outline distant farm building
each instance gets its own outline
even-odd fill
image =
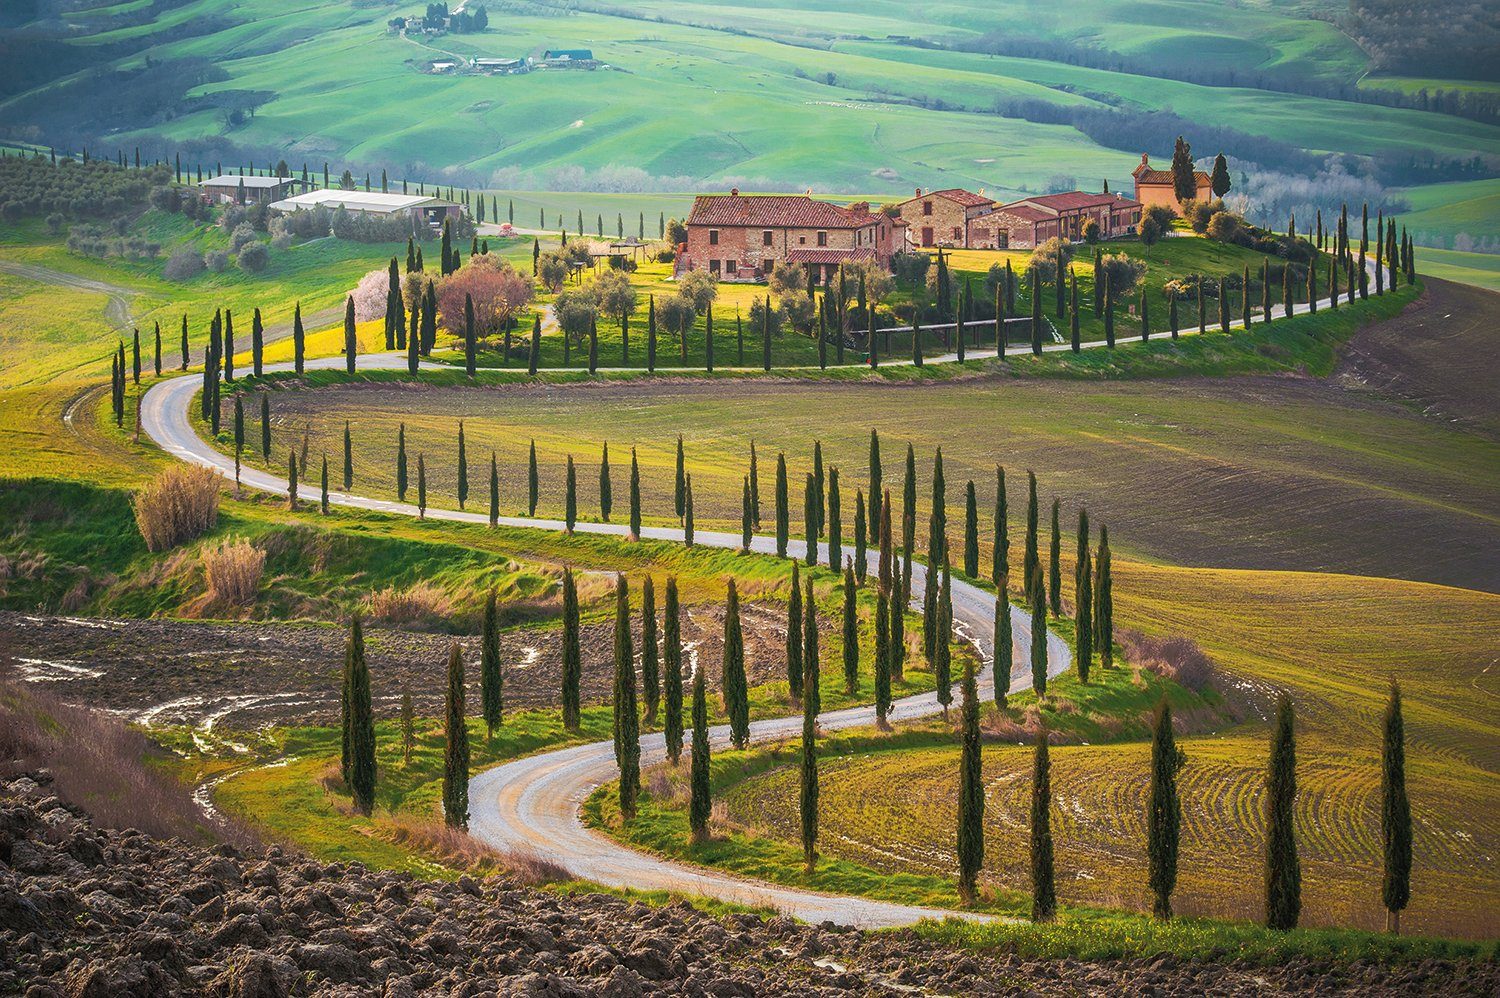
[[[494,74],[511,74],[525,71],[529,67],[521,58],[473,58],[470,63],[473,68],[479,71]]]
[[[998,207],[984,217],[995,233],[996,247],[1003,248],[1031,249],[1054,237],[1073,242],[1082,239],[1084,226],[1090,218],[1098,224],[1100,238],[1107,239],[1128,235],[1139,221],[1142,208],[1141,203],[1118,194],[1074,191],[1027,198]]]
[[[386,217],[402,214],[407,215],[413,224],[439,227],[445,218],[459,218],[462,210],[457,203],[436,197],[334,189],[319,189],[277,201],[269,205],[271,210],[285,213],[322,208],[332,212],[342,207],[346,211]]]
[[[768,275],[779,261],[804,266],[811,284],[823,283],[844,264],[868,260],[888,269],[892,254],[904,246],[906,222],[871,209],[869,202],[858,202],[844,207],[802,195],[740,195],[736,189],[728,195],[697,196],[686,222],[688,237],[676,260],[677,274],[700,268],[727,280],[755,280]]]
[[[544,51],[541,61],[543,66],[555,68],[569,68],[596,69],[599,65],[590,49],[558,49]]]
[[[447,73],[454,69],[458,64],[453,61],[433,61],[430,67],[432,73]]]
[[[897,205],[901,217],[909,226],[908,231],[917,244],[924,247],[973,248],[987,249],[996,248],[994,229],[984,218],[997,207],[994,199],[962,189],[948,189],[924,193],[919,187],[914,197]]]
[[[299,183],[290,178],[259,176],[222,175],[201,181],[200,187],[206,199],[214,203],[225,204],[249,204],[273,202],[292,195]]]
[[[1176,194],[1173,175],[1170,170],[1157,170],[1150,167],[1147,154],[1143,153],[1140,163],[1133,172],[1136,200],[1144,205],[1164,205],[1181,215],[1183,207]],[[1202,171],[1194,171],[1195,189],[1194,200],[1204,201],[1212,199],[1212,188],[1210,175]]]

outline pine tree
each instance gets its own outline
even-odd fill
[[[1090,553],[1089,527],[1086,510],[1080,510],[1078,532],[1076,545],[1077,557],[1075,569],[1075,657],[1080,682],[1087,683],[1092,662],[1093,632],[1092,557]]]
[[[683,524],[685,546],[691,548],[694,544],[694,503],[691,473],[686,476],[685,493],[685,514]]]
[[[539,313],[534,316],[534,321],[528,354],[528,373],[531,377],[535,377],[539,370],[541,347],[541,318]]]
[[[492,589],[487,595],[483,617],[481,643],[481,705],[488,738],[493,740],[496,730],[503,723],[503,676],[500,654],[497,613],[497,594]]]
[[[427,496],[425,464],[424,456],[420,451],[417,460],[417,503],[419,514],[419,519],[425,519],[426,500]]]
[[[468,471],[464,422],[460,419],[458,430],[457,483],[457,496],[460,508],[464,509],[469,494]]]
[[[328,462],[325,454],[322,459],[321,478],[320,509],[322,514],[327,515],[329,511],[329,493],[328,470]]]
[[[352,295],[346,297],[346,305],[344,329],[344,349],[346,368],[346,373],[350,375],[355,374],[357,346],[357,337],[354,305]]]
[[[1099,652],[1101,667],[1110,668],[1113,664],[1112,568],[1107,526],[1101,529],[1099,548],[1095,560],[1095,579],[1093,589],[1094,623],[1095,634],[1092,646]]]
[[[683,438],[680,433],[677,438],[676,451],[674,497],[676,515],[680,522],[685,514],[685,480],[686,476]]]
[[[1383,856],[1382,900],[1387,912],[1387,930],[1394,934],[1399,933],[1401,912],[1410,902],[1410,877],[1413,858],[1411,810],[1406,788],[1405,765],[1404,724],[1399,686],[1393,680],[1383,722],[1381,797],[1382,802],[1381,817]]]
[[[759,488],[758,459],[755,442],[751,439],[750,446],[749,475],[749,488],[751,519],[755,528],[759,529],[761,522],[761,512]]]
[[[741,553],[749,553],[752,542],[751,506],[749,477],[746,476],[742,484]]]
[[[535,444],[534,439],[530,442],[528,472],[528,516],[535,517],[539,499],[539,471]]]
[[[1023,574],[1023,592],[1029,605],[1032,601],[1032,590],[1033,580],[1040,575],[1040,568],[1038,544],[1038,521],[1039,517],[1036,478],[1034,472],[1028,470],[1028,501],[1024,553],[1022,570]]]
[[[856,694],[858,687],[859,643],[855,577],[852,567],[846,566],[844,570],[842,623],[842,645],[843,663],[846,692],[851,695]]]
[[[565,490],[565,532],[570,535],[574,532],[577,516],[577,504],[576,471],[572,455],[568,455],[566,461]]]
[[[631,470],[629,486],[629,538],[637,541],[641,535],[641,497],[639,467],[635,448],[631,450]]]
[[[1041,570],[1039,566],[1035,569],[1031,589],[1031,615],[1030,656],[1033,689],[1039,699],[1045,696],[1048,682],[1047,667],[1047,609]]]
[[[962,736],[957,827],[958,889],[962,903],[971,904],[976,900],[978,875],[983,863],[984,841],[983,822],[985,802],[979,724],[979,707],[977,690],[972,664],[966,660],[963,674],[961,714]]]
[[[723,641],[724,646],[721,682],[730,727],[731,741],[735,748],[742,749],[748,744],[749,728],[748,694],[738,596],[734,578],[729,578]],[[695,718],[695,757],[697,735]]]
[[[1049,607],[1054,617],[1061,617],[1061,588],[1060,553],[1061,549],[1060,532],[1060,501],[1054,497],[1051,513],[1051,533],[1049,553],[1049,580],[1048,597]]]
[[[807,685],[803,697],[803,724],[800,773],[800,829],[805,873],[811,876],[816,866],[816,845],[818,826],[818,801],[819,793],[816,748],[816,698],[815,673],[809,670],[806,680]]]
[[[1008,503],[1004,468],[996,465],[996,498],[993,522],[994,528],[994,536],[992,544],[992,564],[991,581],[1003,596],[1008,586],[1009,572]]]
[[[298,470],[296,452],[290,450],[288,466],[288,490],[289,510],[296,511],[298,502]]]
[[[789,535],[789,506],[787,472],[784,452],[780,452],[777,459],[775,500],[776,508],[776,548],[778,557],[786,558]]]
[[[1030,821],[1030,862],[1033,899],[1032,906],[1032,922],[1049,923],[1055,919],[1056,906],[1053,839],[1050,824],[1051,789],[1047,730],[1044,726],[1038,732],[1034,758]]]
[[[620,773],[619,788],[619,805],[622,818],[630,822],[635,816],[640,783],[639,759],[640,755],[639,721],[636,694],[634,657],[627,583],[623,574],[616,574],[616,609],[614,635],[614,726],[615,754]]]
[[[942,570],[942,586],[938,594],[936,610],[936,637],[932,662],[937,698],[943,708],[945,720],[952,700],[951,656],[952,617],[951,594],[951,572],[949,562],[945,554]],[[936,574],[930,569],[928,574]]]
[[[801,629],[802,623],[802,613],[800,579],[798,564],[794,561],[792,565],[792,573],[788,599],[784,646],[789,696],[794,703],[801,696],[803,670]]]
[[[1266,923],[1268,928],[1286,930],[1297,927],[1301,908],[1301,876],[1294,825],[1294,813],[1296,794],[1294,716],[1290,695],[1283,691],[1278,698],[1266,788]]]
[[[664,736],[668,758],[674,766],[678,764],[683,743],[683,697],[682,652],[678,595],[675,576],[669,576],[666,585],[663,622]]]
[[[977,507],[977,493],[973,480],[968,480],[966,487],[966,497],[964,543],[964,574],[972,579],[978,578],[979,568],[979,549]]]
[[[869,461],[869,486],[870,492],[868,528],[869,532],[869,542],[878,545],[879,541],[878,532],[880,528],[881,514],[882,470],[880,445],[877,431],[872,428],[870,432]]]
[[[992,669],[994,684],[994,694],[996,705],[1002,709],[1006,708],[1014,663],[1013,630],[1009,602],[1002,591],[996,597],[993,622],[994,638],[993,644],[994,660]]]
[[[464,669],[461,646],[455,641],[451,646],[448,665],[448,681],[445,722],[445,762],[442,789],[442,798],[445,822],[450,827],[468,829],[468,792],[470,753],[466,723]]]
[[[492,451],[490,466],[489,487],[489,510],[488,519],[490,527],[493,528],[497,526],[499,517],[499,483],[498,466],[496,454]]]
[[[562,616],[561,679],[561,694],[562,716],[565,729],[575,733],[579,726],[581,703],[581,675],[582,669],[579,627],[579,610],[576,586],[571,567],[564,569],[562,588],[563,607]]]
[[[710,752],[704,674],[701,669],[696,672],[693,687],[691,766],[689,819],[692,844],[701,844],[709,839],[708,824],[712,808],[710,778]]]
[[[804,700],[811,699],[811,711],[815,715],[821,711],[820,700],[821,693],[819,635],[813,581],[810,573],[805,582],[805,591],[803,595],[802,650]]]
[[[348,780],[356,810],[367,816],[372,812],[376,777],[375,740],[370,678],[358,616],[352,619],[347,651],[347,669],[349,688],[349,773]]]
[[[1177,774],[1185,759],[1175,743],[1170,704],[1164,697],[1156,712],[1153,726],[1152,761],[1147,810],[1147,847],[1149,863],[1149,884],[1153,897],[1153,916],[1169,920],[1172,916],[1171,896],[1176,885],[1181,819],[1181,810],[1177,785]]]
[[[188,367],[189,359],[188,318],[184,312],[181,323],[180,334],[180,359],[179,370],[186,371]],[[302,374],[300,363],[297,368],[297,374]],[[298,322],[300,325],[300,303],[298,309]]]
[[[644,710],[644,721],[648,726],[655,723],[661,699],[654,583],[651,575],[647,574],[643,583],[642,600],[641,675],[641,688]]]
[[[863,584],[867,571],[867,546],[866,505],[863,490],[857,489],[853,524],[854,544],[853,570],[859,584]]]

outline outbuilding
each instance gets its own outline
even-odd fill
[[[445,218],[460,218],[462,207],[454,202],[431,196],[407,195],[335,189],[320,189],[280,200],[269,205],[270,210],[285,213],[322,208],[331,211],[340,209],[385,217],[401,214],[409,216],[414,225],[440,227]]]
[[[298,182],[291,178],[263,176],[222,175],[203,180],[200,185],[203,194],[211,203],[226,204],[249,204],[273,202],[291,195],[295,190]]]

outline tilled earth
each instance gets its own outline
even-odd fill
[[[449,996],[827,995],[1212,994],[1495,994],[1500,985],[1498,965],[1430,960],[1416,967],[1327,966],[1297,958],[1268,967],[1155,958],[1121,961],[1034,960],[949,949],[904,932],[875,934],[746,914],[714,917],[681,902],[655,908],[606,895],[557,896],[502,878],[432,882],[347,864],[320,864],[273,847],[254,854],[153,839],[135,830],[102,829],[52,795],[44,772],[0,782],[0,993],[39,998],[140,998],[181,995],[266,998],[295,995]]]
[[[149,726],[188,725],[206,740],[217,731],[242,731],[276,723],[332,723],[336,717],[346,632],[341,626],[272,623],[208,623],[156,620],[115,620],[0,612],[0,672],[50,686],[69,701],[109,711]],[[433,714],[442,708],[449,645],[456,640],[462,645],[473,699],[477,703],[479,637],[430,634],[366,626],[365,638],[377,713],[394,718],[403,692],[410,692],[419,713]],[[501,634],[506,709],[556,705],[560,686],[560,628],[526,628]],[[742,620],[751,683],[761,682],[784,673],[785,610],[770,603],[743,605]],[[711,687],[721,674],[723,610],[715,606],[685,606],[681,622],[685,670],[704,668]],[[584,701],[605,701],[612,691],[613,622],[595,622],[582,627]],[[639,649],[639,613],[634,622]]]

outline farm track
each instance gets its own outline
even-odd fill
[[[139,293],[135,290],[93,279],[71,274],[45,267],[0,258],[0,271],[45,284],[102,294],[108,297],[105,313],[106,320],[117,330],[124,331],[131,329],[130,300]]]

